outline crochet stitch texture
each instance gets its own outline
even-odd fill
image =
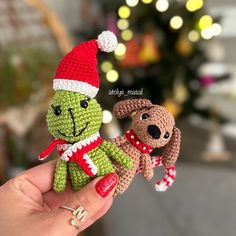
[[[128,99],[117,103],[114,107],[113,112],[118,119],[133,115],[132,116],[131,130],[124,135],[113,139],[112,142],[127,153],[133,160],[133,168],[128,170],[116,163],[116,171],[118,174],[120,179],[116,189],[116,194],[123,193],[129,186],[137,172],[141,172],[146,179],[151,180],[154,174],[153,168],[157,166],[163,165],[166,170],[167,176],[162,181],[158,181],[155,186],[156,190],[163,191],[172,184],[175,176],[175,169],[173,166],[178,158],[180,146],[181,136],[179,129],[175,127],[175,122],[173,116],[162,106],[152,104],[148,99]],[[161,164],[153,163],[153,158],[149,155],[153,148],[160,148],[165,147],[161,157]]]
[[[99,129],[102,122],[102,110],[99,104],[94,98],[99,89],[99,77],[97,69],[97,55],[98,49],[105,52],[109,52],[114,51],[118,43],[115,35],[109,31],[105,31],[99,35],[97,40],[92,40],[82,43],[71,50],[60,62],[55,74],[53,81],[53,86],[55,93],[50,107],[47,114],[47,124],[49,131],[55,139],[46,150],[39,155],[40,160],[45,159],[52,151],[57,146],[60,157],[55,168],[54,181],[53,188],[55,192],[61,192],[65,190],[67,182],[67,176],[71,180],[72,188],[77,191],[97,176],[102,176],[116,171],[111,160],[112,159],[126,168],[132,168],[132,159],[120,149],[109,141],[103,141],[99,134]]]
[[[48,111],[47,118],[47,123],[49,131],[55,138],[66,141],[72,144],[78,142],[87,138],[98,132],[101,125],[102,115],[102,111],[100,106],[95,99],[88,99],[88,97],[79,93],[61,90],[56,92],[52,102],[52,104]],[[76,162],[68,160],[58,160],[55,171],[54,184],[54,192],[63,192],[66,186],[67,170],[68,169],[72,186],[74,190],[78,190],[88,183],[96,176],[102,176],[116,171],[115,170],[110,159],[111,157],[126,168],[131,168],[132,164],[132,160],[118,148],[113,144],[107,141],[103,141],[102,143],[85,154],[87,154],[97,168],[97,172],[94,177],[89,176]],[[87,106],[83,108],[84,101],[87,101]],[[58,109],[58,108],[60,108],[60,113]]]

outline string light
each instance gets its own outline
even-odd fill
[[[195,30],[193,30],[189,32],[188,37],[191,42],[197,42],[198,41],[200,37],[199,33]]]
[[[125,54],[121,56],[114,54],[115,58],[118,60],[123,60],[125,58]]]
[[[125,19],[129,17],[131,13],[130,8],[126,6],[121,6],[118,10],[118,14],[120,17],[121,18]]]
[[[124,44],[120,43],[117,45],[117,49],[116,47],[114,54],[115,52],[115,55],[119,56],[123,56],[126,52],[126,46]]]
[[[186,3],[186,9],[191,12],[197,11],[197,10],[201,9],[204,5],[204,1],[202,0],[188,0]]]
[[[102,122],[105,124],[107,124],[111,122],[113,118],[112,113],[108,110],[103,110],[103,115]]]
[[[175,16],[171,18],[170,23],[171,28],[176,30],[182,27],[183,23],[183,19],[179,16]]]
[[[205,29],[210,27],[212,25],[213,21],[212,17],[208,15],[205,15],[201,17],[198,23],[198,27],[201,29]]]
[[[132,31],[128,29],[129,30],[126,30],[122,31],[121,36],[122,39],[126,41],[127,41],[131,40],[133,36],[133,32]]]
[[[101,67],[102,71],[106,73],[106,72],[110,71],[113,67],[112,63],[109,61],[104,61],[101,65]]]
[[[156,3],[156,9],[160,12],[164,12],[169,8],[169,4],[168,0],[158,0]]]
[[[114,70],[109,70],[111,71],[107,72],[106,77],[109,82],[113,83],[117,81],[119,77],[119,75],[117,71],[113,69]]]
[[[145,4],[150,4],[153,0],[143,0],[141,1]]]
[[[129,26],[129,21],[126,19],[119,19],[117,23],[117,26],[120,30],[124,30],[128,28]]]
[[[139,0],[126,0],[126,4],[131,7],[135,7],[139,2]]]

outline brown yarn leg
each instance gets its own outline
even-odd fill
[[[150,180],[153,178],[154,173],[153,169],[152,162],[151,158],[149,154],[142,154],[140,158],[140,164],[142,171],[142,173],[145,179]]]
[[[139,165],[139,157],[135,157],[133,160],[133,163],[134,167],[130,170],[128,170],[124,168],[119,165],[116,166],[116,173],[118,174],[119,178],[119,182],[117,186],[115,191],[115,195],[120,194],[122,194],[128,187],[132,181],[136,173],[137,169]]]

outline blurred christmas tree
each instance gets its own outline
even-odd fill
[[[219,19],[215,19],[206,13],[203,0],[139,0],[114,1],[112,5],[109,0],[103,0],[101,6],[101,10],[105,16],[106,28],[116,33],[120,42],[113,56],[104,55],[103,63],[101,63],[101,69],[103,77],[101,89],[104,102],[107,108],[111,108],[113,103],[110,101],[122,99],[118,96],[108,97],[109,95],[114,95],[123,90],[126,95],[136,97],[143,97],[151,99],[155,103],[162,104],[168,108],[175,116],[186,115],[197,110],[193,103],[199,95],[203,88],[217,82],[219,78],[226,78],[225,74],[217,76],[209,74],[202,75],[199,70],[203,64],[209,61],[202,46],[204,42],[220,34],[221,30],[221,25],[217,23]],[[114,89],[112,93],[111,85]]]
[[[29,101],[30,96],[40,92],[40,90],[46,92],[46,93],[50,92],[49,85],[50,87],[50,77],[53,72],[59,57],[59,54],[52,53],[48,53],[42,50],[38,49],[33,49],[29,50],[23,49],[25,50],[6,50],[0,54],[0,72],[1,76],[0,85],[0,110],[6,109],[13,106],[20,105],[24,103]]]
[[[37,163],[35,157],[46,144],[41,143],[51,138],[49,135],[45,125],[45,115],[52,93],[52,77],[61,55],[69,51],[72,46],[63,25],[52,10],[41,0],[0,0],[0,27],[1,31],[0,38],[0,145],[1,149],[0,154],[0,183],[8,178],[13,176],[19,171]]]

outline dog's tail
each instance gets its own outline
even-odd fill
[[[175,167],[174,165],[168,168],[165,168],[166,176],[165,174],[164,178],[158,181],[157,182],[155,185],[155,190],[158,191],[166,191],[166,189],[170,187],[173,183],[175,179],[176,173]],[[160,156],[155,156],[153,157],[152,158],[153,168],[163,166],[162,161],[162,157]]]

